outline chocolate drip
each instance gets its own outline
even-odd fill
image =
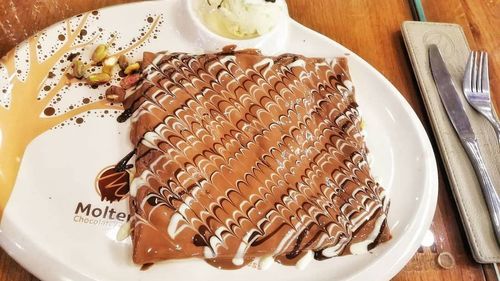
[[[152,267],[154,264],[155,263],[146,263],[142,265],[140,269],[141,271],[145,271]]]
[[[115,167],[115,171],[117,172],[121,172],[131,168],[133,167],[133,165],[128,163],[133,156],[135,155],[136,151],[136,149],[135,149],[130,152],[123,158],[119,161]]]
[[[294,247],[290,252],[285,255],[287,259],[293,259],[298,256],[301,252],[301,248],[300,246],[304,238],[305,238],[309,231],[309,228],[306,228],[305,230],[301,232],[296,240]]]
[[[130,109],[125,109],[117,118],[117,122],[122,123],[126,122],[132,115],[133,113],[134,112]]]

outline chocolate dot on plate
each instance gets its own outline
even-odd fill
[[[153,17],[148,17],[147,20],[148,23],[153,23],[154,20]]]
[[[49,85],[45,85],[47,86],[44,86],[43,90],[46,91],[50,91],[51,87]]]
[[[55,109],[52,107],[47,107],[46,109],[45,107],[44,114],[47,116],[51,116],[55,114]]]
[[[80,32],[80,36],[84,36],[87,35],[87,30],[86,29],[82,29]]]
[[[17,73],[20,74],[23,72],[21,70],[17,70]]]
[[[91,101],[90,100],[89,98],[85,98],[81,101],[85,104],[87,104]]]
[[[58,35],[58,40],[63,41],[66,39],[65,35],[61,34]]]
[[[92,15],[97,15],[100,13],[96,10],[94,10],[93,12],[92,10]]]
[[[74,107],[75,106],[71,105],[69,107],[70,110],[74,109]]]
[[[82,124],[84,120],[84,119],[80,117],[78,118],[77,118],[75,122],[78,124]]]

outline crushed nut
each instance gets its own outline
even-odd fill
[[[105,95],[107,100],[113,102],[123,102],[126,93],[124,88],[117,86],[115,86],[113,85],[106,90]]]
[[[139,70],[140,68],[140,64],[138,62],[128,65],[124,71],[125,74],[128,75]]]
[[[121,69],[124,70],[128,67],[129,63],[128,60],[125,55],[121,55],[118,59],[118,63]]]
[[[134,74],[127,76],[121,80],[120,85],[122,88],[127,89],[131,88],[132,87],[137,84],[137,83],[140,79],[141,75],[137,73],[135,74]]]
[[[112,73],[113,67],[117,64],[118,60],[116,57],[112,56],[113,57],[109,57],[104,60],[103,65],[102,72],[106,73],[111,75]]]
[[[80,52],[75,52],[77,53],[72,53],[67,56],[67,61],[72,61],[80,55]]]
[[[92,56],[92,60],[96,63],[100,63],[101,62],[107,57],[108,53],[108,49],[107,45],[103,44],[100,44],[95,50]]]
[[[85,69],[83,62],[79,60],[75,60],[73,63],[72,68],[72,76],[78,79],[82,79],[84,77],[84,73]]]
[[[110,81],[111,80],[111,76],[109,74],[105,73],[96,73],[98,74],[93,74],[88,77],[88,82],[92,85],[97,85],[105,83]]]

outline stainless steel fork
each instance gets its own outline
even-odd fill
[[[493,126],[497,135],[498,141],[500,145],[500,122],[491,101],[488,71],[488,54],[485,52],[472,51],[469,56],[463,82],[463,88],[465,96],[469,104],[482,114]]]

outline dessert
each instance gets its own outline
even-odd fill
[[[361,131],[361,122],[345,58],[323,59],[290,54],[273,57],[265,56],[254,50],[235,51],[227,47],[222,53],[198,55],[171,53],[158,54],[148,65],[144,65],[141,80],[127,91],[121,122],[130,117],[132,125],[130,138],[135,148],[135,173],[130,188],[131,221],[134,263],[147,264],[165,260],[197,257],[221,268],[238,268],[253,261],[263,269],[276,260],[282,264],[302,266],[314,258],[320,260],[341,255],[364,253],[390,237],[386,221],[388,201],[383,188],[373,179],[367,161],[367,150]]]

